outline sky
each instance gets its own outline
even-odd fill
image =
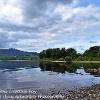
[[[0,0],[0,48],[15,48],[20,50],[29,51],[34,51],[39,52],[45,49],[50,48],[70,48],[74,48],[79,52],[83,52],[87,49],[92,46],[100,46],[100,0]]]

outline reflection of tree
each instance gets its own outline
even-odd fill
[[[65,73],[65,66],[61,64],[57,63],[40,63],[40,67],[42,71],[51,71],[61,73]]]
[[[81,64],[76,64],[79,66],[85,67],[84,68],[86,72],[92,74],[90,75],[95,75],[100,76],[100,70],[99,72],[100,64],[100,63],[85,63]]]
[[[42,62],[41,64],[40,62],[40,67],[42,71],[51,71],[61,73],[65,73],[66,71],[70,73],[75,73],[77,69],[81,68],[82,66],[84,68],[86,72],[91,74],[94,75],[100,75],[100,71],[98,71],[94,72],[93,69],[97,70],[98,68],[99,70],[100,64],[87,63],[81,64],[75,64],[71,62],[63,63],[52,63],[48,62],[50,63],[46,62]]]
[[[40,63],[40,67],[42,71],[51,71],[61,73],[65,73],[66,71],[72,73],[74,73],[78,67],[76,65],[72,63],[64,63],[66,64],[62,63]]]
[[[76,70],[80,67],[73,63],[67,63],[65,64],[66,70],[67,72],[71,73],[75,73],[76,71]]]

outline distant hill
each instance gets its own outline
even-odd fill
[[[34,57],[38,56],[38,53],[34,52],[27,52],[16,49],[10,48],[12,49],[0,49],[0,58],[7,58],[11,57],[14,58],[12,57],[16,58],[27,57]]]

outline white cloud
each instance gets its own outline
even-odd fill
[[[16,0],[9,0],[5,1],[5,0],[4,1],[2,0],[0,3],[0,21],[8,23],[9,22],[17,24],[15,23],[20,24],[21,24],[21,23],[23,19],[23,17],[20,7],[18,7]]]
[[[60,2],[56,4],[57,0],[51,2],[50,0],[45,0],[44,2],[40,0],[34,0],[29,2],[29,0],[21,1],[23,0],[1,0],[0,3],[0,29],[2,33],[0,33],[0,40],[3,33],[5,33],[4,37],[6,41],[3,42],[5,42],[5,46],[9,48],[13,48],[12,47],[24,50],[33,50],[40,51],[47,48],[54,47],[66,47],[66,48],[70,47],[74,47],[78,50],[81,49],[85,49],[90,46],[95,45],[99,45],[100,41],[98,38],[97,42],[92,44],[88,41],[93,40],[94,42],[94,37],[100,37],[100,11],[100,7],[93,6],[91,5],[85,7],[75,6],[78,5],[79,0],[74,0],[74,2],[73,2],[69,0],[63,0],[63,4]],[[4,45],[0,45],[1,48]],[[36,6],[33,7],[33,5],[37,5]],[[87,40],[87,37],[91,37],[89,38]],[[37,8],[35,10],[34,7],[35,7]],[[48,6],[49,3],[49,8]],[[45,8],[40,8],[43,7]]]

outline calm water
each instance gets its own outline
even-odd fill
[[[46,63],[47,64],[41,63],[35,63],[35,64],[31,62],[24,62],[20,61],[14,62],[16,61],[8,62],[2,62],[1,60],[0,65],[0,89],[8,89],[25,88],[31,88],[40,89],[57,88],[63,88],[65,87],[69,89],[76,87],[86,86],[90,86],[94,84],[100,84],[100,64],[84,64],[76,65],[71,63],[63,64],[54,63],[50,64]],[[84,70],[83,68],[84,66]]]

